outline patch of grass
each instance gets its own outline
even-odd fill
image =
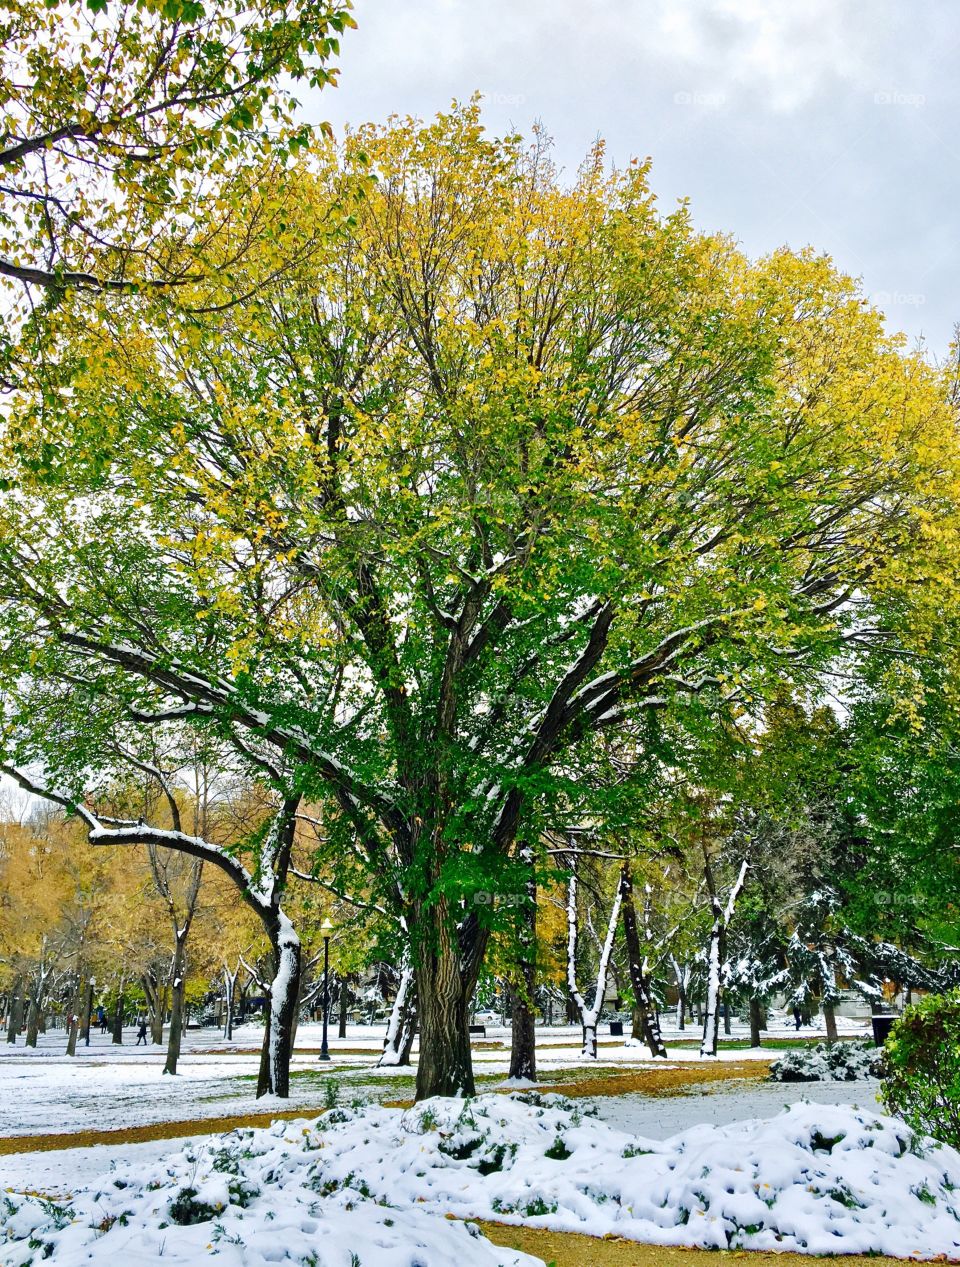
[[[650,1245],[615,1237],[594,1238],[576,1233],[564,1233],[478,1220],[481,1232],[495,1244],[535,1255],[558,1267],[636,1267],[715,1267],[728,1261],[740,1267],[809,1267],[822,1259],[806,1255],[772,1252],[698,1250]],[[895,1267],[905,1261],[882,1256],[845,1256],[832,1262],[842,1262],[843,1267]]]

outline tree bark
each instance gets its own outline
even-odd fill
[[[339,1002],[338,1037],[345,1040],[347,1033],[347,1015],[349,1003],[349,990],[348,977],[345,975],[340,977]]]
[[[24,1044],[28,1047],[36,1048],[39,1028],[40,1014],[40,1003],[35,995],[30,1000],[27,1016],[26,1039]]]
[[[115,1008],[112,1029],[112,1043],[115,1045],[123,1045],[123,1025],[125,1009],[125,1003],[123,989],[123,981],[121,980],[118,989],[118,993]]]
[[[186,935],[185,930],[183,935],[177,935],[172,975],[172,990],[171,1013],[166,1057],[163,1074],[177,1075],[177,1066],[181,1047],[185,983],[184,979],[185,965],[185,945]]]
[[[763,1010],[760,1001],[752,996],[749,1002],[750,1040],[751,1047],[760,1047],[762,1044],[761,1031],[763,1016]]]
[[[456,925],[450,914],[446,900],[441,899],[418,910],[414,926],[417,930],[414,952],[421,1040],[416,1083],[416,1100],[439,1096],[472,1096],[475,1092],[468,1028],[469,1008],[486,939],[483,931],[472,925],[470,952],[471,970],[465,971],[461,964],[461,947]]]
[[[635,1018],[639,1019],[640,1036],[647,1045],[652,1056],[656,1058],[667,1057],[656,1009],[651,998],[649,978],[646,971],[646,963],[642,948],[633,896],[633,884],[629,861],[625,860],[622,865],[620,879],[621,903],[621,914],[626,944],[629,971],[635,1000]]]
[[[264,1029],[264,1042],[257,1092],[258,1099],[268,1093],[284,1099],[289,1097],[289,1072],[302,967],[301,945],[292,925],[282,911],[272,911],[270,919],[270,935],[274,950],[275,975],[271,983],[269,1004]]]
[[[161,1045],[163,1041],[163,1034],[166,998],[165,991],[158,982],[155,974],[152,970],[141,978],[148,1011],[151,1042],[155,1045]]]
[[[531,851],[525,846],[520,853],[528,868],[525,898],[519,917],[518,940],[519,952],[517,965],[519,980],[509,986],[512,1019],[511,1038],[511,1054],[508,1079],[536,1082],[535,1002],[536,980],[536,917],[537,887]]]
[[[525,980],[518,986],[511,986],[512,1020],[511,1052],[508,1078],[513,1080],[535,1082],[537,1078],[536,1067],[535,1023],[535,1010],[530,1001],[534,986],[532,965],[528,965],[531,969],[528,976],[525,968]]]
[[[826,1037],[829,1044],[837,1043],[838,1039],[838,1033],[836,1021],[835,1008],[833,1004],[823,1004],[823,1012],[826,1029]]]
[[[17,977],[10,992],[7,1032],[7,1044],[16,1045],[16,1037],[20,1030],[22,1002],[19,996],[23,978]]]
[[[408,963],[402,969],[396,996],[393,1005],[383,1052],[378,1062],[379,1067],[408,1066],[417,1025],[416,979],[412,967]]]

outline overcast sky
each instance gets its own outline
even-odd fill
[[[490,130],[528,129],[539,119],[554,136],[560,163],[573,169],[598,134],[606,138],[613,162],[652,155],[654,186],[665,208],[688,196],[698,225],[730,232],[755,256],[784,243],[826,251],[844,269],[862,277],[866,292],[911,339],[924,335],[933,353],[944,353],[960,313],[960,75],[960,0],[587,0],[354,0],[358,29],[344,37],[340,87],[304,100],[307,117],[341,126],[404,112],[427,116],[480,90]]]

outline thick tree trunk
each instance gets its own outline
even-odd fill
[[[416,1096],[417,1101],[435,1096],[467,1096],[475,1093],[468,1028],[469,1005],[475,983],[475,975],[466,978],[461,968],[461,955],[456,928],[448,914],[446,901],[441,900],[418,912],[418,935],[415,953],[420,1037],[420,1051],[417,1069]]]
[[[823,1004],[823,1012],[826,1029],[826,1037],[828,1043],[832,1044],[838,1042],[838,1033],[836,1021],[835,1008],[833,1004]]]
[[[635,1016],[640,1018],[640,1035],[654,1058],[667,1058],[667,1052],[663,1042],[657,1013],[651,997],[650,984],[641,942],[633,896],[633,884],[629,861],[625,860],[622,865],[620,878],[621,914],[626,944],[629,971],[635,1000]]]
[[[723,1020],[724,1024],[724,1034],[728,1036],[732,1033],[731,1018],[731,1008],[728,1000],[724,1000],[722,1007]]]
[[[762,1043],[761,1032],[763,1017],[763,1009],[759,1000],[752,997],[749,1001],[750,1043],[751,1047],[760,1047]]]
[[[66,1051],[67,1056],[75,1057],[79,1030],[79,1019],[74,1011],[68,1030],[68,1041]]]
[[[184,979],[185,965],[185,936],[178,935],[175,952],[173,969],[171,1014],[166,1057],[163,1074],[177,1075],[177,1066],[181,1047],[185,983]]]
[[[271,1094],[281,1098],[289,1098],[289,1072],[302,967],[301,946],[292,924],[280,910],[275,915],[270,932],[274,950],[275,973],[270,989],[270,1000],[264,1030],[264,1043],[257,1092],[258,1097]]]
[[[408,963],[402,969],[396,996],[392,1008],[383,1052],[378,1062],[380,1067],[406,1066],[410,1064],[410,1057],[417,1024],[416,978],[412,967]]]

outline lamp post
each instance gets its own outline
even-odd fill
[[[91,976],[88,983],[88,989],[85,1013],[84,1038],[84,1042],[86,1046],[90,1046],[90,1033],[92,1013],[93,996],[96,983],[96,978]]]
[[[322,1041],[319,1061],[330,1061],[328,1043],[329,985],[329,940],[334,926],[327,917],[321,926],[324,943],[324,969],[323,992],[322,1025]]]

